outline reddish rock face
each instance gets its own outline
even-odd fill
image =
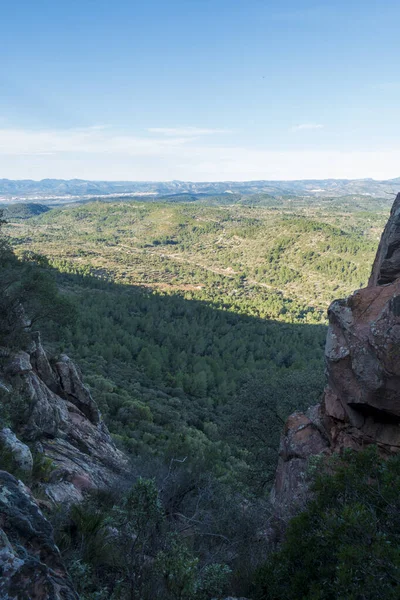
[[[328,310],[329,324],[325,353],[328,383],[324,401],[324,409],[327,416],[335,422],[331,425],[333,447],[339,449],[345,437],[353,438],[353,445],[377,444],[385,453],[400,450],[400,193],[393,206],[390,218],[382,236],[368,286],[356,292],[345,300],[334,301]]]
[[[315,432],[308,427],[299,432],[299,422],[306,422],[307,416],[296,413],[288,419],[281,443],[279,464],[272,499],[281,503],[298,496],[302,478],[293,474],[297,470],[303,472],[310,456],[326,452],[332,453],[347,448],[359,449],[369,444],[376,444],[383,455],[400,451],[400,194],[398,194],[392,208],[389,220],[382,235],[369,282],[367,287],[357,291],[346,299],[334,301],[328,309],[329,325],[325,350],[327,385],[321,405],[313,409],[318,421],[317,429],[326,445],[318,444]],[[295,446],[301,448],[300,456],[286,450]]]

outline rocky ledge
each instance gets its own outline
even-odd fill
[[[346,299],[333,301],[328,311],[329,323],[325,352],[327,383],[322,402],[304,414],[296,413],[289,418],[281,438],[280,455],[272,499],[278,506],[285,506],[299,499],[305,490],[304,477],[310,457],[323,453],[328,454],[347,448],[360,449],[370,444],[376,444],[384,456],[400,451],[400,194],[398,194],[392,208],[389,220],[382,235],[369,282],[366,288],[357,291]]]
[[[21,351],[11,356],[5,368],[3,380],[10,405],[16,402],[24,402],[22,423],[18,431],[3,430],[0,434],[0,444],[11,450],[15,460],[25,462],[19,467],[25,467],[30,461],[30,450],[23,442],[28,443],[33,450],[51,460],[52,467],[48,482],[43,484],[44,492],[52,502],[76,502],[81,500],[85,490],[109,487],[125,472],[127,465],[126,458],[115,446],[95,402],[88,389],[82,382],[81,374],[76,366],[66,355],[62,355],[51,364],[40,341],[40,337],[37,333],[28,351]]]

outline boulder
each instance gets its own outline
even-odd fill
[[[59,550],[54,542],[52,528],[44,516],[27,488],[8,473],[0,470],[0,599],[5,600],[79,600],[71,581],[62,562]]]

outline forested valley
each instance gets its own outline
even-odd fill
[[[221,205],[216,201],[208,205],[179,202],[96,202],[44,210],[9,209],[4,229],[21,266],[53,281],[58,299],[39,316],[38,325],[50,354],[67,353],[78,363],[117,445],[129,455],[135,477],[134,490],[117,512],[115,497],[92,498],[85,506],[75,509],[75,523],[82,535],[79,548],[67,537],[63,523],[58,524],[59,542],[84,599],[122,598],[123,585],[121,572],[110,567],[98,542],[101,523],[122,520],[122,511],[135,505],[140,549],[133,568],[141,598],[154,598],[154,570],[173,574],[169,598],[219,598],[225,589],[248,595],[254,583],[254,571],[267,551],[258,530],[262,519],[268,520],[268,495],[276,466],[280,433],[289,413],[317,404],[324,387],[323,349],[325,344],[327,307],[333,299],[345,296],[366,283],[388,210],[385,202],[366,207],[361,200],[352,206],[340,203],[289,206]],[[258,574],[260,598],[281,598],[282,586],[275,596],[262,595],[271,565]],[[142,557],[157,548],[156,566],[150,567]],[[169,554],[157,547],[156,536],[169,540]],[[284,593],[295,598],[296,589]],[[288,559],[283,548],[282,563]]]

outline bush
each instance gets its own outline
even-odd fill
[[[328,462],[324,471],[315,481],[313,488],[315,496],[306,510],[290,522],[283,545],[278,551],[272,554],[264,566],[257,573],[254,596],[258,600],[371,600],[379,599],[390,600],[399,599],[400,593],[400,456],[384,461],[379,457],[375,448],[372,447],[360,453],[350,451]]]

